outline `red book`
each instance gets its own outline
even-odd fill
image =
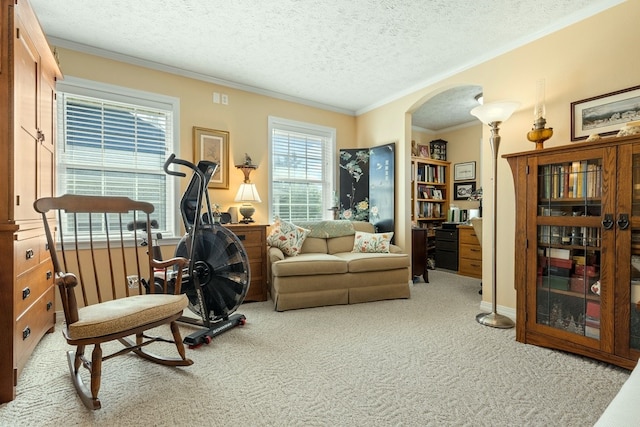
[[[596,320],[596,319],[600,319],[600,306],[599,302],[591,301],[587,301],[586,314],[587,317]]]

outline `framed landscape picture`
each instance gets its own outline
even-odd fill
[[[201,160],[207,160],[218,164],[218,167],[212,176],[208,186],[210,188],[229,189],[229,132],[225,131],[202,128],[203,127],[193,127],[194,151],[194,163],[197,164]]]
[[[614,135],[628,122],[640,120],[640,85],[582,100],[571,103],[571,141],[582,140],[593,134],[597,134],[601,136]]]

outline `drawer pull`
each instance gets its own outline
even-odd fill
[[[30,328],[28,326],[23,330],[22,334],[23,340],[25,340],[30,336],[31,332]]]
[[[27,299],[30,295],[31,292],[29,287],[22,289],[22,298],[23,300]]]
[[[481,252],[481,249],[479,249],[471,248],[470,251],[475,252]]]
[[[47,301],[46,310],[49,311],[50,311],[53,305],[53,304],[50,300],[48,303]]]
[[[26,252],[26,258],[27,260],[32,259],[35,255],[33,249],[27,249]]]
[[[244,235],[237,234],[239,235],[235,235],[237,236],[239,240],[244,241],[246,238],[246,236]]]
[[[49,280],[52,278],[52,271],[47,271],[46,274],[46,279]]]

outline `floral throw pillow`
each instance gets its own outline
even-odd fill
[[[371,233],[356,231],[354,242],[354,246],[352,252],[369,253],[390,253],[390,242],[394,232],[376,233]]]
[[[276,220],[272,227],[272,231],[267,238],[267,244],[270,246],[280,248],[285,255],[292,256],[298,255],[306,238],[310,231],[289,222],[283,221],[279,218],[276,218]]]

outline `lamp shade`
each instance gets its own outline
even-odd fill
[[[256,188],[255,184],[251,183],[242,183],[239,188],[235,198],[235,202],[262,202]]]
[[[470,111],[471,114],[487,125],[493,122],[505,122],[515,111],[519,107],[520,103],[513,101],[501,101],[499,102],[494,102],[478,106],[474,108]]]

